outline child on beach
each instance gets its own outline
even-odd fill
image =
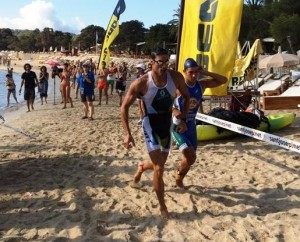
[[[18,102],[16,96],[16,89],[15,91],[16,86],[12,77],[10,74],[7,74],[6,77],[7,78],[6,81],[6,86],[8,90],[7,97],[7,107],[9,106],[10,100],[10,96],[12,93],[14,100],[15,98],[15,100],[18,105]]]

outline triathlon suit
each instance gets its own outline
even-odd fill
[[[176,132],[176,125],[174,125],[174,127],[172,131],[172,136],[176,144],[179,148],[180,152],[181,151],[188,147],[192,147],[195,151],[197,148],[197,136],[195,118],[202,100],[202,89],[200,84],[199,81],[195,81],[197,82],[192,86],[186,84],[188,88],[189,94],[190,95],[189,108],[186,121],[187,129],[185,132],[181,133]],[[175,101],[175,105],[181,112],[183,108],[183,100],[182,96],[179,96]]]
[[[174,100],[176,96],[176,87],[168,71],[167,74],[167,84],[163,87],[157,87],[152,79],[151,70],[148,74],[148,82],[149,84],[148,89],[144,96],[141,96],[145,110],[145,116],[143,120],[143,126],[144,136],[148,152],[160,149],[161,151],[168,152],[170,148],[171,142],[172,111]]]
[[[69,86],[70,88],[70,72],[67,72],[63,71],[61,75],[61,88],[63,89]]]

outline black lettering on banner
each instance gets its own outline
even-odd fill
[[[106,36],[107,40],[109,39],[111,34],[113,33],[117,26],[118,22],[116,19],[115,22],[114,20],[111,26],[110,26]]]
[[[104,54],[103,59],[103,60],[107,60],[106,59],[108,53],[108,49],[106,46],[103,51],[103,56]]]
[[[197,37],[197,46],[199,53],[196,58],[199,65],[200,65],[207,69],[208,68],[209,60],[209,56],[204,52],[209,52],[210,50],[214,32],[214,26],[212,22],[215,19],[217,11],[218,4],[218,0],[206,0],[205,2],[200,5],[199,14],[198,36]]]
[[[243,76],[239,77],[232,77],[231,82],[232,83],[231,86],[238,86],[243,82],[244,78]]]

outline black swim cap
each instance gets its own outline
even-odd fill
[[[192,58],[188,58],[188,60],[187,58],[184,64],[184,70],[189,69],[187,68],[199,67],[196,61]]]

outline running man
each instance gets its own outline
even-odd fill
[[[144,137],[151,162],[145,162],[144,165],[153,167],[153,183],[160,207],[161,215],[165,218],[170,218],[164,198],[164,179],[163,181],[164,166],[167,159],[171,143],[172,108],[176,94],[176,88],[180,91],[185,104],[179,117],[183,120],[178,126],[179,131],[182,132],[186,130],[185,120],[189,102],[189,97],[187,87],[184,82],[184,79],[181,73],[171,70],[167,70],[169,58],[168,52],[164,49],[158,48],[151,56],[152,70],[136,80],[131,84],[127,94],[121,107],[121,114],[122,124],[125,132],[124,143],[125,148],[129,149],[136,145],[129,126],[129,108],[137,98],[141,98],[143,102],[145,113],[143,120],[143,125]]]
[[[227,82],[227,78],[215,73],[209,72],[198,66],[195,60],[188,58],[184,64],[184,68],[185,82],[187,86],[190,97],[189,102],[189,108],[186,121],[187,129],[185,132],[178,132],[177,127],[181,122],[180,118],[182,114],[181,113],[184,107],[183,102],[183,97],[178,93],[173,109],[173,116],[174,128],[172,131],[172,136],[183,155],[183,157],[175,176],[176,184],[179,188],[184,188],[183,180],[190,168],[194,163],[196,159],[197,140],[196,125],[195,118],[202,101],[202,95],[206,88],[211,88],[219,86]],[[137,186],[138,181],[139,182],[144,171],[148,169],[153,169],[151,163],[140,163],[134,178],[134,182]],[[197,80],[200,74],[201,79]]]
[[[176,143],[179,149],[182,153],[183,157],[181,161],[175,177],[176,181],[176,185],[181,188],[184,188],[183,180],[190,168],[196,160],[197,139],[196,124],[196,120],[195,120],[197,112],[202,102],[202,95],[206,88],[212,88],[217,87],[227,82],[227,78],[219,74],[207,71],[200,66],[199,67],[197,63],[193,58],[189,58],[185,61],[183,70],[185,77],[185,82],[188,88],[189,94],[190,95],[189,108],[186,121],[187,129],[185,132],[181,133],[177,132],[175,128],[172,132],[172,136]],[[180,93],[176,99],[175,104],[173,110],[173,117],[174,127],[182,121],[176,117],[180,117],[184,107],[183,101],[185,101]],[[198,80],[199,74],[201,79]]]

